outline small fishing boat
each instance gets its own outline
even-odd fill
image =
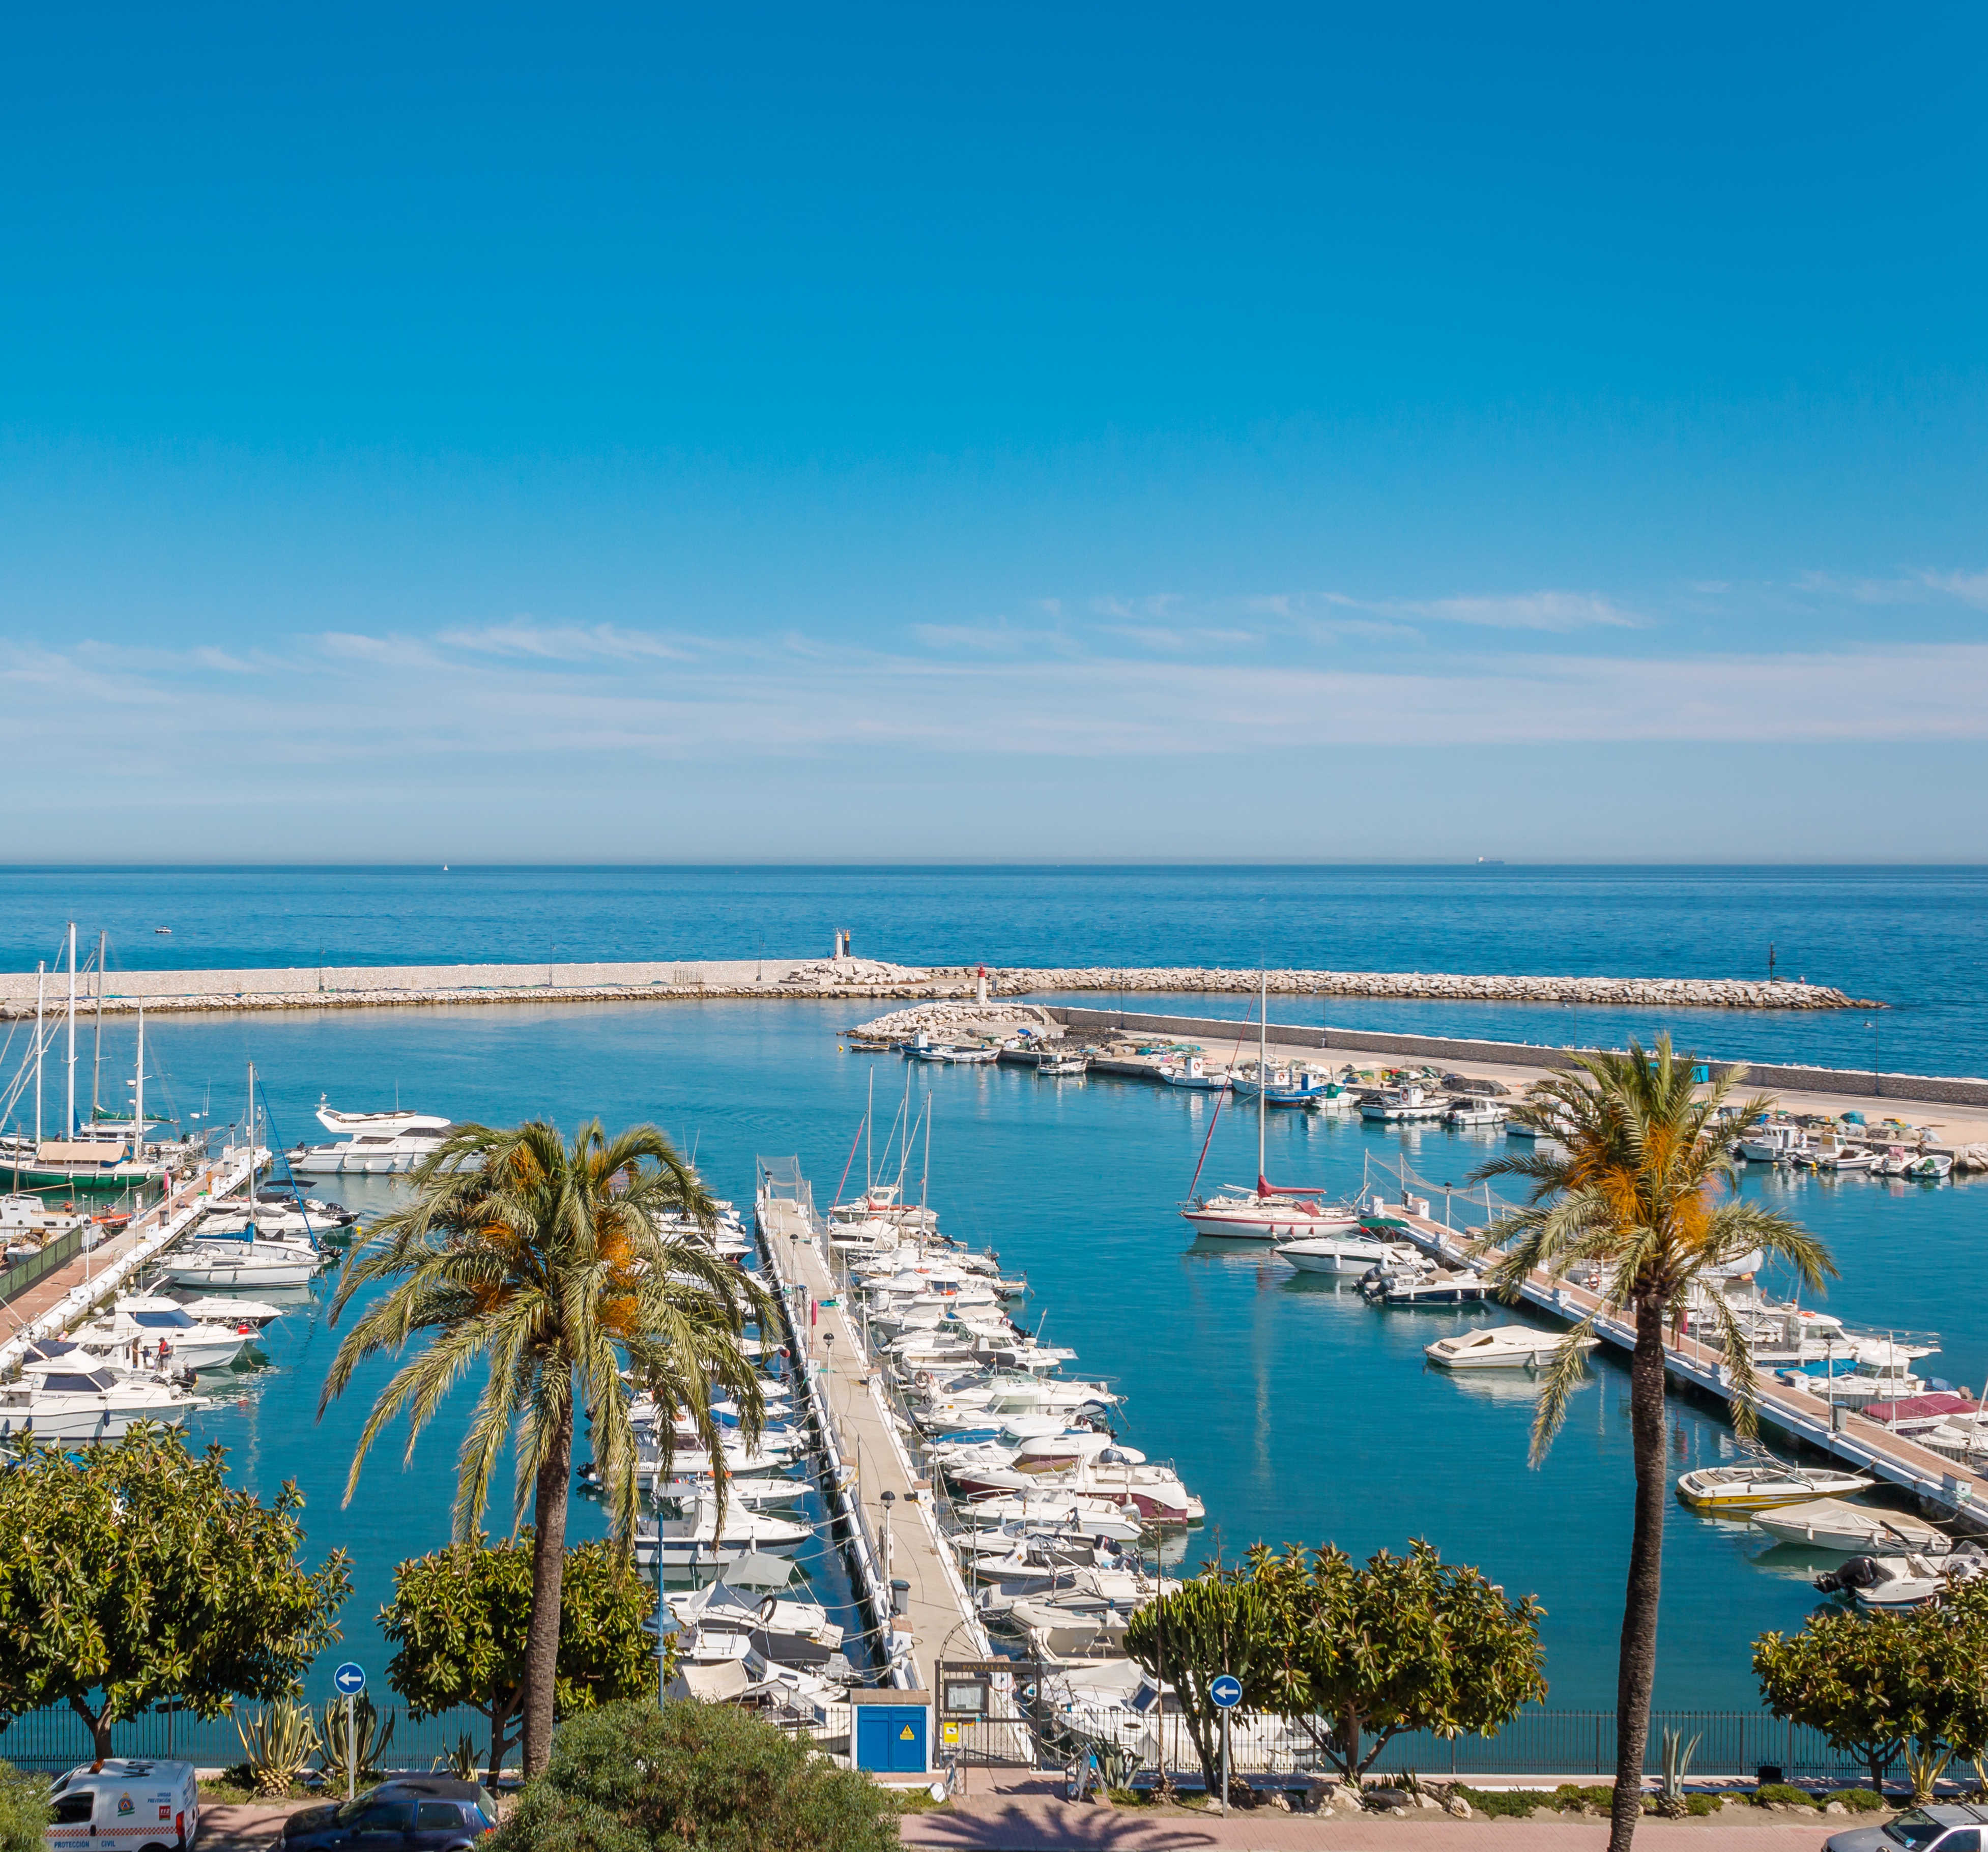
[[[1181,1062],[1162,1065],[1159,1070],[1160,1077],[1168,1086],[1186,1090],[1219,1093],[1229,1090],[1233,1084],[1232,1077],[1226,1070],[1209,1073],[1202,1056],[1195,1056]]]
[[[1496,1102],[1478,1094],[1452,1098],[1446,1113],[1447,1123],[1456,1126],[1476,1126],[1502,1124],[1509,1118],[1508,1109]]]
[[[1928,1151],[1922,1154],[1911,1161],[1902,1174],[1909,1179],[1924,1181],[1941,1181],[1949,1178],[1955,1161],[1951,1154]]]
[[[1036,1072],[1040,1076],[1058,1078],[1084,1076],[1087,1069],[1087,1059],[1082,1055],[1045,1051],[1038,1055]]]
[[[1739,1154],[1750,1163],[1786,1164],[1806,1159],[1810,1154],[1807,1132],[1800,1127],[1789,1124],[1769,1124],[1755,1127],[1739,1141],[1736,1148]]]
[[[1818,1147],[1810,1158],[1814,1168],[1821,1171],[1843,1174],[1872,1171],[1878,1162],[1878,1154],[1865,1147],[1844,1144]]]
[[[1852,1504],[1839,1499],[1829,1497],[1750,1512],[1750,1522],[1781,1542],[1851,1554],[1873,1553],[1880,1549],[1943,1555],[1952,1547],[1952,1539],[1927,1522],[1903,1513]]]
[[[1600,1340],[1518,1326],[1489,1328],[1451,1336],[1425,1347],[1425,1355],[1439,1367],[1451,1370],[1499,1368],[1537,1369],[1550,1362],[1570,1342],[1584,1351],[1594,1349]]]
[[[998,1046],[978,1046],[938,1043],[918,1048],[913,1051],[917,1059],[934,1063],[963,1065],[981,1065],[997,1063],[1001,1051]]]
[[[1797,1468],[1764,1457],[1736,1464],[1700,1468],[1681,1475],[1674,1488],[1679,1500],[1695,1509],[1712,1512],[1762,1510],[1848,1495],[1870,1489],[1876,1482],[1870,1475],[1827,1468]]]
[[[1442,1119],[1450,1108],[1442,1096],[1427,1094],[1419,1085],[1410,1084],[1361,1096],[1358,1109],[1363,1119],[1384,1123],[1431,1122]]]

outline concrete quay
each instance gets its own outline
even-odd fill
[[[755,1216],[762,1259],[786,1311],[791,1355],[808,1385],[827,1496],[875,1638],[890,1641],[893,1684],[931,1692],[939,1659],[987,1658],[992,1650],[939,1525],[931,1483],[917,1475],[900,1435],[881,1371],[870,1363],[830,1266],[827,1235],[794,1161],[759,1159]],[[894,1614],[891,1585],[904,1580]]]

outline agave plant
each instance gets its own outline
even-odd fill
[[[475,1739],[468,1732],[462,1732],[454,1749],[437,1756],[431,1766],[431,1772],[438,1773],[446,1770],[458,1779],[472,1782],[477,1779],[477,1753]]]
[[[392,1741],[396,1714],[390,1709],[383,1726],[370,1698],[363,1693],[355,1699],[336,1698],[326,1702],[318,1727],[316,1746],[327,1783],[334,1788],[357,1788],[377,1781],[381,1772],[385,1751]],[[351,1766],[351,1751],[357,1748],[356,1768]]]
[[[1665,1818],[1682,1818],[1688,1812],[1688,1801],[1683,1788],[1693,1754],[1701,1739],[1697,1734],[1685,1742],[1681,1729],[1666,1728],[1662,1732],[1662,1777],[1655,1810]]]
[[[1912,1746],[1905,1749],[1904,1759],[1911,1800],[1915,1804],[1925,1804],[1933,1800],[1936,1785],[1952,1759],[1952,1751],[1940,1749],[1936,1743]]]
[[[308,1706],[279,1702],[262,1708],[248,1725],[238,1715],[235,1726],[250,1769],[253,1790],[259,1797],[286,1797],[306,1769],[309,1756],[320,1747]]]

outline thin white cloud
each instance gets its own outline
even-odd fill
[[[689,660],[691,653],[676,641],[647,632],[630,630],[605,622],[591,626],[543,624],[521,616],[499,624],[451,628],[441,633],[438,640],[446,647],[490,654],[572,662],[594,661]]]
[[[1422,600],[1398,600],[1368,607],[1449,623],[1499,628],[1563,633],[1594,627],[1635,628],[1638,620],[1604,596],[1591,593],[1541,590],[1526,593],[1453,597]]]

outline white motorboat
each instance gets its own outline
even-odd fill
[[[191,1411],[208,1405],[203,1399],[184,1394],[156,1377],[119,1375],[106,1367],[85,1370],[53,1369],[30,1371],[16,1382],[0,1385],[0,1438],[31,1433],[39,1440],[69,1442],[117,1440],[140,1421],[180,1427]]]
[[[1922,1553],[1944,1553],[1952,1547],[1952,1539],[1927,1522],[1903,1513],[1852,1504],[1839,1499],[1827,1497],[1750,1513],[1751,1522],[1780,1541],[1848,1554],[1869,1553],[1885,1549]]]
[[[1448,1102],[1441,1096],[1426,1093],[1419,1085],[1409,1084],[1362,1095],[1357,1107],[1363,1120],[1388,1123],[1430,1122],[1442,1119],[1450,1109]]]
[[[1004,1552],[1019,1536],[1043,1532],[1058,1532],[1124,1542],[1138,1539],[1144,1528],[1138,1519],[1114,1501],[1079,1495],[1023,1492],[1014,1495],[986,1497],[957,1507],[956,1516],[974,1529],[961,1533],[953,1540],[956,1548],[969,1553],[986,1547]]]
[[[1451,1101],[1445,1116],[1449,1124],[1456,1126],[1480,1126],[1503,1124],[1509,1117],[1509,1109],[1484,1096],[1472,1094],[1455,1097]]]
[[[1701,1511],[1755,1511],[1844,1497],[1869,1489],[1877,1482],[1872,1475],[1830,1468],[1794,1467],[1765,1456],[1739,1463],[1696,1469],[1681,1475],[1675,1484],[1676,1495],[1682,1503]]]
[[[347,1113],[332,1109],[322,1100],[316,1117],[338,1142],[310,1147],[299,1146],[287,1155],[292,1173],[320,1176],[340,1172],[389,1174],[406,1171],[421,1158],[427,1156],[455,1128],[448,1119],[415,1112]]]
[[[1924,1391],[1926,1384],[1909,1367],[1911,1362],[1927,1353],[1919,1347],[1908,1348],[1884,1340],[1857,1341],[1857,1354],[1851,1367],[1848,1372],[1830,1368],[1822,1374],[1798,1373],[1794,1385],[1824,1401],[1857,1408],[1874,1401],[1896,1401],[1916,1397]]]
[[[1600,1340],[1592,1337],[1575,1339],[1570,1334],[1520,1326],[1486,1328],[1450,1336],[1426,1346],[1424,1354],[1433,1363],[1445,1369],[1540,1368],[1552,1360],[1568,1343],[1574,1343],[1584,1351],[1594,1349]]]
[[[1876,1168],[1879,1155],[1864,1147],[1840,1144],[1819,1147],[1812,1154],[1811,1162],[1820,1171],[1846,1174],[1871,1171]]]
[[[1080,1077],[1086,1073],[1088,1063],[1086,1057],[1080,1055],[1057,1053],[1045,1050],[1038,1055],[1036,1069],[1039,1076],[1055,1078]]]
[[[1737,1153],[1750,1162],[1791,1163],[1809,1158],[1810,1147],[1806,1131],[1800,1127],[1788,1124],[1767,1124],[1754,1127],[1738,1141]]]
[[[154,1301],[136,1310],[121,1305],[108,1316],[97,1319],[72,1333],[76,1340],[91,1350],[113,1357],[142,1362],[148,1357],[167,1359],[171,1368],[195,1371],[221,1369],[233,1363],[248,1340],[246,1334],[222,1324],[200,1322],[175,1301]]]
[[[1880,1609],[1902,1609],[1942,1600],[1957,1586],[1988,1574],[1988,1557],[1974,1542],[1963,1541],[1944,1556],[1931,1556],[1919,1551],[1889,1556],[1855,1556],[1838,1569],[1815,1578],[1815,1587],[1824,1593],[1849,1593],[1859,1605]]]
[[[1918,1155],[1908,1164],[1902,1174],[1909,1179],[1924,1181],[1945,1181],[1950,1175],[1955,1161],[1951,1154],[1928,1151]]]
[[[1150,1521],[1178,1524],[1199,1521],[1205,1515],[1202,1502],[1189,1492],[1172,1468],[1152,1465],[1117,1465],[1107,1455],[1057,1474],[1033,1474],[1013,1468],[978,1469],[958,1482],[959,1489],[966,1497],[1014,1495],[1037,1486],[1049,1492],[1064,1492],[1136,1509]]]
[[[998,1063],[1001,1051],[999,1047],[941,1044],[916,1048],[912,1051],[918,1059],[933,1063],[962,1065],[989,1065]]]
[[[751,1553],[784,1557],[793,1555],[813,1534],[810,1526],[743,1509],[729,1502],[722,1528],[718,1526],[715,1498],[700,1499],[683,1519],[664,1519],[656,1528],[637,1529],[633,1541],[634,1561],[641,1566],[671,1569],[723,1566]]]
[[[1340,1235],[1309,1235],[1283,1242],[1273,1250],[1276,1258],[1285,1260],[1299,1271],[1313,1273],[1359,1276],[1388,1259],[1395,1244],[1373,1239],[1355,1229]]]
[[[1228,1091],[1233,1083],[1232,1076],[1226,1070],[1209,1071],[1202,1057],[1196,1055],[1184,1060],[1162,1064],[1159,1070],[1160,1077],[1168,1086],[1182,1090],[1206,1092]]]
[[[261,1328],[283,1316],[286,1308],[265,1302],[247,1299],[202,1297],[184,1301],[162,1300],[157,1303],[182,1304],[189,1315],[203,1323],[235,1324],[238,1327]],[[115,1309],[126,1309],[127,1301],[120,1299]]]

